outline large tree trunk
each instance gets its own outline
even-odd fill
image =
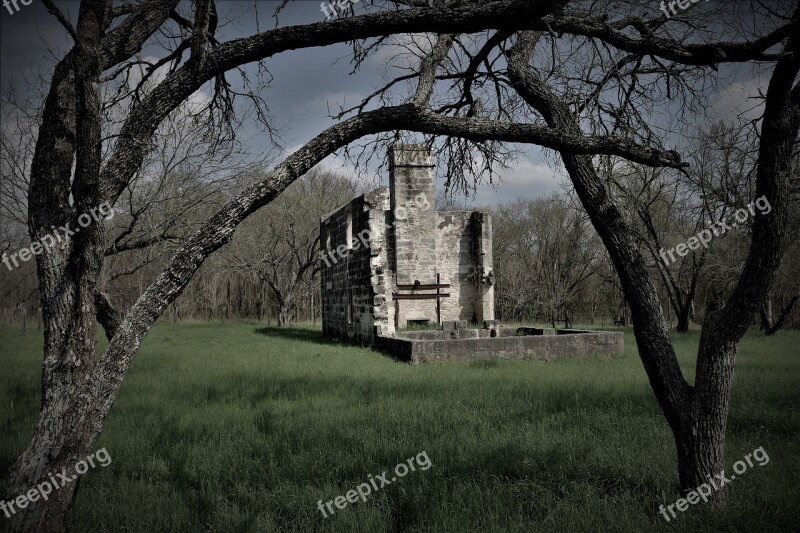
[[[10,532],[63,531],[66,512],[72,502],[77,485],[74,465],[91,453],[101,427],[91,416],[94,402],[92,375],[95,363],[97,314],[95,308],[97,284],[104,256],[105,230],[102,221],[96,220],[85,227],[77,228],[71,239],[65,238],[65,246],[54,246],[39,257],[37,262],[44,319],[45,335],[41,409],[34,436],[29,446],[13,466],[7,490],[12,497],[24,494],[48,478],[48,474],[65,471],[76,480],[54,491],[46,501],[39,500],[20,509],[7,521]],[[89,214],[100,203],[99,180],[101,149],[100,43],[107,24],[105,2],[101,0],[85,0],[80,7],[73,58],[76,110],[76,163],[73,187],[74,208],[68,218],[75,229],[77,215]],[[38,167],[33,169],[29,200],[31,235],[39,237],[48,232],[42,224],[50,215],[44,204],[50,198],[52,185],[42,180],[43,174],[35,174],[51,155],[37,147]],[[49,96],[49,105],[65,104],[57,90]],[[45,129],[59,127],[59,118],[41,125]]]
[[[697,363],[696,381],[692,396],[691,404],[683,417],[681,425],[675,433],[677,452],[680,487],[684,493],[712,480],[717,483],[715,475],[722,473],[724,469],[724,452],[727,418],[729,411],[736,350],[736,344],[724,341],[712,335],[707,335],[699,347]],[[724,500],[725,491],[713,491],[713,500]],[[714,328],[713,322],[706,322],[705,327]]]
[[[710,313],[704,324],[697,360],[695,386],[690,386],[684,379],[670,340],[656,291],[631,232],[595,170],[591,158],[562,150],[561,155],[576,192],[612,259],[633,314],[634,331],[640,356],[659,404],[672,430],[676,443],[681,491],[690,491],[722,471],[723,466],[726,423],[729,410],[736,347],[770,287],[779,263],[784,244],[788,189],[792,147],[800,126],[800,86],[792,88],[793,81],[800,69],[800,43],[793,37],[787,45],[788,57],[779,62],[771,79],[762,129],[756,196],[766,195],[774,211],[756,221],[750,254],[740,281],[728,305],[720,311]],[[533,32],[522,33],[509,54],[509,75],[516,90],[529,105],[540,112],[549,126],[577,136],[582,134],[578,120],[567,105],[554,94],[527,63],[541,34]],[[724,498],[724,491],[714,491],[713,497]]]
[[[686,307],[679,308],[676,312],[676,316],[677,322],[676,331],[680,333],[685,333],[689,331],[690,317],[690,307],[686,306]]]
[[[26,493],[53,474],[72,469],[77,462],[91,453],[102,426],[102,420],[91,414],[95,400],[93,371],[95,364],[95,290],[104,250],[104,229],[98,220],[71,238],[62,233],[57,245],[45,247],[37,259],[44,339],[40,413],[31,442],[11,468],[3,500],[9,501]],[[77,31],[82,43],[56,65],[44,108],[31,170],[28,202],[30,236],[35,241],[68,223],[75,229],[77,216],[99,206],[97,183],[100,156],[99,73],[135,53],[156,28],[167,18],[177,2],[168,0],[158,5],[152,3],[133,13],[98,44],[107,24],[104,2],[83,2],[80,7]],[[77,481],[52,492],[46,501],[40,499],[15,512],[10,518],[0,517],[0,529],[14,532],[61,531],[64,526],[64,518],[77,488]],[[76,148],[79,152],[72,192],[70,180]]]

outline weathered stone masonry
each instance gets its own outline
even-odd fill
[[[417,145],[397,145],[390,152],[390,186],[361,195],[321,220],[322,266],[322,308],[323,330],[326,336],[372,343],[376,332],[391,334],[411,321],[434,323],[458,320],[481,322],[494,319],[493,271],[490,215],[479,211],[436,212],[434,208],[434,174],[430,151]]]

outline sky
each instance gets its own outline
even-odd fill
[[[275,119],[275,125],[282,129],[285,153],[291,153],[326,128],[336,123],[327,115],[341,104],[354,104],[383,84],[381,70],[388,58],[385,53],[371,58],[359,72],[351,73],[348,47],[341,45],[328,47],[297,50],[275,56],[267,61],[267,66],[275,81],[263,94]],[[8,82],[49,73],[54,63],[53,53],[60,57],[72,43],[63,29],[38,0],[26,6],[18,0],[18,10],[0,5],[0,80],[4,91]],[[500,181],[494,185],[480,184],[473,197],[462,201],[468,206],[483,206],[525,198],[542,197],[562,188],[567,183],[562,169],[554,167],[552,154],[532,146],[517,160],[508,162],[510,169],[497,169]],[[221,40],[245,36],[274,27],[276,21],[272,18],[275,2],[261,1],[237,2],[218,1],[220,19],[235,18],[235,22],[220,29]],[[712,98],[715,113],[723,118],[753,107],[751,96],[764,86],[765,80],[738,73],[730,86],[724,86]],[[291,2],[280,17],[280,25],[320,22],[325,18],[317,0]],[[254,151],[263,151],[269,148],[268,136],[254,124],[248,124],[239,132]],[[321,164],[354,176],[354,171],[342,157],[334,155]],[[75,23],[79,3],[73,0],[61,1],[55,3]],[[160,56],[160,49],[150,47],[143,50],[142,57]],[[382,174],[377,178],[385,185],[389,178]],[[248,73],[253,74],[255,69],[248,67]],[[751,114],[758,115],[757,107]]]

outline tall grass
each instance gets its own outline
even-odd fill
[[[797,355],[799,332],[785,332],[767,339],[753,332],[740,344],[728,434],[727,461],[729,465],[761,445],[771,457],[768,465],[750,469],[730,484],[730,503],[724,515],[711,515],[707,506],[695,505],[668,525],[657,512],[660,503],[670,504],[678,497],[674,445],[636,354],[634,337],[626,332],[626,356],[621,359],[569,360],[555,362],[513,361],[407,365],[366,349],[324,342],[318,331],[303,327],[280,330],[251,323],[159,325],[149,334],[125,381],[98,448],[105,447],[114,461],[108,468],[91,470],[83,479],[70,523],[72,531],[239,531],[673,531],[794,531],[800,521],[800,359]],[[30,439],[38,407],[41,338],[36,332],[14,332],[0,341],[0,480]],[[328,501],[425,450],[434,467],[414,472],[326,519],[317,509],[317,500]],[[675,346],[686,375],[692,380],[698,332],[675,336]]]

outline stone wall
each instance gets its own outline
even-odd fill
[[[390,151],[389,185],[391,197],[390,204],[389,256],[393,283],[392,292],[404,295],[425,295],[436,291],[399,288],[415,284],[428,285],[436,283],[436,259],[437,255],[436,234],[436,215],[433,205],[435,192],[433,166],[429,149],[420,145],[396,145]],[[391,317],[393,327],[404,328],[409,321],[423,321],[437,323],[437,305],[435,299],[397,299],[392,301]]]
[[[491,215],[487,213],[477,211],[472,213],[472,222],[474,234],[476,270],[477,274],[476,281],[478,294],[476,296],[476,317],[478,323],[494,320],[494,279],[493,256],[493,231]]]
[[[610,357],[622,357],[624,353],[624,334],[617,332],[592,332],[552,335],[495,337],[487,338],[479,334],[472,338],[463,338],[443,340],[435,340],[401,337],[376,337],[375,342],[376,347],[393,354],[400,359],[416,363],[436,361],[473,360],[498,358],[517,359],[534,359],[544,361],[550,361],[567,358]]]
[[[395,271],[398,284],[413,284],[416,280],[423,284],[435,284],[436,272],[436,215],[433,205],[435,193],[433,167],[430,150],[418,145],[396,145],[390,151],[389,185],[390,191],[390,208],[392,215],[395,262]],[[428,209],[423,209],[419,201],[420,197],[428,202]]]
[[[438,253],[437,258],[437,269],[440,274],[441,282],[452,286],[442,290],[451,296],[442,300],[442,321],[464,320],[481,323],[485,320],[494,320],[494,301],[493,274],[491,284],[487,282],[487,273],[493,272],[491,230],[491,216],[485,213],[473,211],[452,211],[448,212],[437,212],[437,227],[436,240]]]
[[[494,318],[494,303],[491,218],[487,213],[467,211],[437,213],[434,208],[434,174],[430,151],[422,145],[396,145],[390,152],[390,186],[359,197],[322,219],[320,232],[323,254],[321,267],[323,332],[326,336],[371,342],[376,326],[380,327],[383,334],[391,334],[411,321],[430,322],[460,320],[483,322]],[[437,310],[436,281],[452,286],[438,289],[449,297],[441,297]]]
[[[437,257],[437,269],[440,273],[441,282],[452,286],[442,290],[451,296],[442,300],[442,321],[466,320],[470,321],[477,320],[476,302],[478,299],[479,289],[476,285],[477,267],[475,259],[475,235],[471,212],[467,211],[437,212],[437,248],[440,252]]]
[[[374,326],[388,323],[388,317],[386,296],[385,271],[386,260],[385,233],[388,204],[388,190],[383,188],[356,198],[341,208],[322,219],[320,228],[321,244],[321,277],[323,334],[332,338],[343,338],[368,343],[372,341]]]

